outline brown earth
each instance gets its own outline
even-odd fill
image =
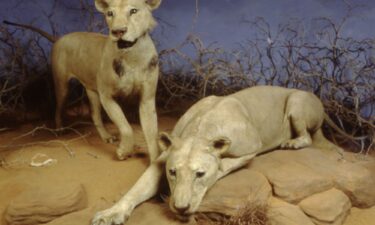
[[[75,129],[58,136],[38,123],[25,125],[13,130],[0,131],[0,215],[4,214],[9,204],[30,189],[48,190],[59,185],[59,189],[69,189],[73,186],[82,185],[87,195],[87,206],[84,210],[66,215],[52,221],[47,225],[88,225],[95,212],[110,206],[124,194],[136,181],[147,167],[149,161],[144,154],[144,141],[140,126],[132,123],[136,136],[137,150],[140,154],[124,161],[118,161],[115,156],[116,145],[104,143],[99,137],[93,125],[80,125]],[[130,217],[129,224],[151,224],[150,221],[158,222],[154,224],[174,224],[168,217],[168,207],[153,206],[154,203],[145,203]],[[368,225],[375,224],[375,208],[362,210],[353,207],[345,225]],[[177,119],[173,117],[159,117],[159,131],[171,131]],[[30,166],[31,160],[39,155],[42,161],[49,158],[53,160],[50,165],[39,167]],[[375,164],[366,164],[371,173],[375,175]],[[110,131],[116,133],[115,125],[108,125]],[[6,224],[5,219],[1,216],[0,224]],[[264,157],[260,156],[255,161],[261,162]],[[274,155],[283,154],[275,152]],[[147,213],[147,220],[144,219]]]

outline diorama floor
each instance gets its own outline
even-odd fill
[[[32,187],[43,187],[64,186],[68,187],[73,184],[82,184],[87,192],[88,202],[87,212],[84,217],[80,216],[81,223],[75,218],[74,224],[87,224],[95,212],[110,206],[124,194],[136,181],[149,164],[147,155],[141,153],[146,149],[140,125],[132,124],[136,138],[136,144],[140,154],[124,161],[116,160],[116,144],[109,144],[102,141],[93,126],[84,126],[57,136],[53,133],[43,128],[41,124],[28,124],[13,130],[3,131],[0,135],[0,159],[2,163],[0,170],[0,216],[4,212],[11,201],[24,191]],[[171,130],[177,119],[164,117],[159,119],[159,126],[161,130],[166,131]],[[52,164],[38,167],[31,166],[31,162],[41,162],[51,158]],[[117,132],[114,125],[108,123],[108,129],[113,133]],[[6,224],[2,217],[0,224]]]
[[[93,125],[82,125],[58,135],[44,126],[41,122],[34,124],[30,123],[14,129],[1,131],[0,136],[0,215],[3,215],[10,203],[26,190],[33,188],[66,187],[67,189],[73,185],[82,184],[87,194],[88,207],[78,213],[73,213],[49,224],[53,225],[66,224],[88,224],[96,212],[109,207],[128,191],[148,166],[148,158],[145,152],[145,144],[140,125],[132,124],[134,130],[138,154],[124,161],[117,160],[115,152],[117,143],[113,144],[104,143],[100,138]],[[160,131],[171,131],[178,118],[164,116],[158,119]],[[166,215],[155,211],[148,214],[150,221],[157,221]],[[113,133],[118,132],[113,124],[107,124],[108,129]],[[44,161],[49,158],[50,164],[43,166],[37,163]],[[0,224],[7,224],[2,216]],[[368,225],[375,224],[375,221],[368,221]],[[375,164],[371,171],[375,175]],[[349,217],[348,224],[352,224]]]

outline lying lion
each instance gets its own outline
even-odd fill
[[[158,143],[162,152],[157,161],[151,164],[141,177],[125,196],[111,208],[97,213],[92,221],[92,225],[102,225],[121,224],[125,222],[135,207],[153,196],[157,193],[160,181],[164,170],[163,166],[165,163],[165,170],[171,194],[169,204],[171,210],[181,219],[186,219],[197,210],[206,192],[216,181],[234,170],[244,166],[256,155],[279,147],[291,149],[298,149],[313,145],[323,148],[340,148],[331,143],[323,136],[321,128],[325,115],[322,103],[316,96],[311,93],[294,89],[289,89],[278,87],[260,86],[247,89],[225,97],[210,96],[201,100],[191,107],[178,121],[171,135],[163,133],[159,136]]]
[[[105,129],[101,116],[101,104],[110,118],[119,129],[121,141],[117,150],[118,159],[124,159],[133,151],[133,132],[118,103],[114,100],[114,96],[136,94],[140,95],[140,118],[151,160],[155,159],[158,155],[157,142],[157,119],[155,107],[155,97],[158,78],[158,55],[149,33],[156,24],[151,12],[160,5],[161,0],[95,0],[95,7],[104,14],[109,28],[109,36],[102,35],[97,33],[79,32],[68,34],[58,39],[39,29],[30,26],[12,23],[5,21],[5,23],[30,29],[39,33],[54,43],[52,51],[52,69],[54,81],[57,105],[55,119],[57,128],[62,127],[61,113],[68,90],[68,81],[72,78],[78,79],[85,88],[91,107],[91,115],[100,136],[105,142],[113,142],[115,138]]]

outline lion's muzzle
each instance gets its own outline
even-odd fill
[[[190,208],[190,204],[188,204],[184,206],[179,206],[175,204],[174,203],[174,208],[178,214],[182,215],[186,215],[186,214]]]
[[[170,208],[180,217],[189,217],[191,214],[192,204],[192,197],[191,188],[192,190],[191,184],[188,183],[190,182],[181,182],[176,185],[172,194],[172,198],[170,200]]]
[[[126,28],[128,27],[122,27],[124,28],[115,29],[114,28],[111,32],[112,35],[118,39],[121,39],[126,33],[128,29]]]

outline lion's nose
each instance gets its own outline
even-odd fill
[[[126,27],[119,29],[117,29],[112,30],[112,32],[111,32],[113,36],[117,37],[115,38],[120,38],[124,36],[127,31],[127,29]]]
[[[190,208],[190,204],[186,205],[188,206],[180,206],[174,205],[174,206],[176,210],[179,214],[185,214],[188,210]]]

